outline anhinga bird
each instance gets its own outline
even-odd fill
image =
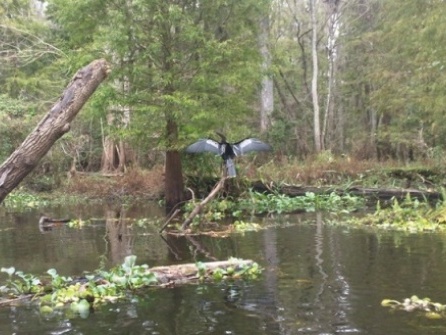
[[[201,139],[186,148],[186,152],[191,153],[211,152],[221,156],[225,163],[227,170],[227,176],[231,178],[236,176],[236,171],[233,158],[254,151],[267,151],[271,150],[271,146],[255,138],[247,138],[235,143],[228,143],[225,136],[217,132],[217,133],[221,138],[221,142],[218,142],[211,139]]]

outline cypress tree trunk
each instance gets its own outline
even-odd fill
[[[166,153],[165,170],[165,191],[166,211],[170,212],[171,209],[184,200],[184,186],[182,172],[182,167],[180,153],[176,150],[169,149],[176,141],[178,137],[178,127],[175,121],[170,117],[167,118],[167,129],[168,149]]]
[[[50,149],[57,140],[70,130],[70,124],[86,102],[94,92],[99,85],[107,76],[109,69],[106,61],[102,59],[96,60],[77,72],[57,102],[24,141],[0,167],[0,203],[4,200],[7,195],[33,170],[40,160]]]

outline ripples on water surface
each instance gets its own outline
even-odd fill
[[[157,234],[158,227],[140,228],[129,223],[141,218],[163,214],[156,206],[145,205],[126,209],[100,206],[46,209],[51,215],[76,217],[85,219],[94,218],[93,223],[79,230],[61,226],[48,231],[40,231],[37,222],[41,212],[34,211],[23,214],[0,213],[0,267],[14,266],[20,270],[40,275],[53,266],[62,275],[80,275],[85,270],[95,270],[105,261],[107,266],[121,263],[126,255],[133,254],[138,255],[138,263],[146,263],[152,266],[210,260],[209,258],[226,259],[231,256],[256,260],[266,269],[259,281],[232,285],[193,285],[168,289],[149,289],[136,301],[105,305],[85,319],[67,319],[62,315],[46,318],[41,316],[35,307],[0,306],[0,334],[302,334],[446,334],[446,320],[428,320],[417,314],[391,311],[380,306],[381,299],[388,298],[401,300],[414,294],[446,304],[445,278],[446,274],[445,235],[432,233],[410,234],[394,232],[382,232],[325,225],[321,214],[277,218],[284,223],[275,228],[235,235],[221,239],[206,237],[199,238],[169,237],[164,240]],[[128,224],[118,224],[119,219]]]

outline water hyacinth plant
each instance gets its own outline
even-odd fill
[[[408,312],[412,312],[416,311],[424,313],[425,317],[429,319],[441,319],[446,317],[446,305],[436,302],[432,302],[430,298],[422,298],[422,299],[415,295],[414,295],[409,298],[407,298],[400,302],[400,301],[389,299],[385,299],[381,301],[381,306],[390,308],[396,310],[402,310]]]
[[[136,256],[132,255],[126,257],[122,264],[109,270],[97,270],[92,273],[88,273],[78,279],[59,275],[55,269],[50,269],[46,272],[50,277],[40,279],[36,276],[18,271],[13,267],[0,269],[9,276],[4,286],[0,286],[0,301],[6,302],[24,295],[30,294],[38,298],[32,300],[38,304],[41,313],[48,315],[62,311],[72,313],[71,316],[76,315],[87,317],[92,309],[101,304],[135,296],[140,289],[159,284],[157,276],[152,272],[146,264],[136,265]],[[218,282],[223,281],[246,280],[257,279],[262,270],[257,263],[249,262],[249,264],[229,266],[225,269],[208,269],[205,263],[196,263],[197,273],[190,277],[202,280],[208,280]],[[237,264],[244,263],[234,259],[229,259],[230,264]]]
[[[245,195],[236,199],[229,197],[221,199],[215,199],[211,201],[206,205],[206,209],[194,218],[193,224],[221,221],[226,218],[240,218],[248,214],[280,214],[298,212],[307,212],[324,211],[338,213],[348,213],[365,208],[365,198],[353,196],[347,194],[341,195],[335,193],[325,194],[316,194],[312,192],[308,192],[303,196],[292,197],[279,193],[263,193],[249,190]],[[184,217],[188,217],[191,211],[195,208],[196,204],[194,201],[189,201],[184,208],[185,212]]]
[[[361,217],[352,217],[345,221],[344,224],[353,225],[378,227],[382,229],[405,231],[410,232],[433,231],[444,231],[446,228],[446,204],[441,202],[435,205],[430,204],[429,202],[411,198],[408,196],[402,201],[393,198],[391,205],[383,208],[379,201],[374,212]]]

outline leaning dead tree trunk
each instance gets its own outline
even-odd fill
[[[228,176],[224,175],[205,199],[200,202],[192,211],[190,214],[183,223],[181,227],[183,231],[187,229],[194,218],[196,216],[200,213],[206,204],[213,199],[224,186],[227,177]]]
[[[99,85],[106,77],[109,71],[109,67],[104,59],[94,61],[76,73],[58,101],[41,121],[28,137],[24,141],[0,167],[0,203],[4,200],[7,195],[33,170],[40,160],[49,150],[56,141],[70,130],[70,123],[74,118]]]

